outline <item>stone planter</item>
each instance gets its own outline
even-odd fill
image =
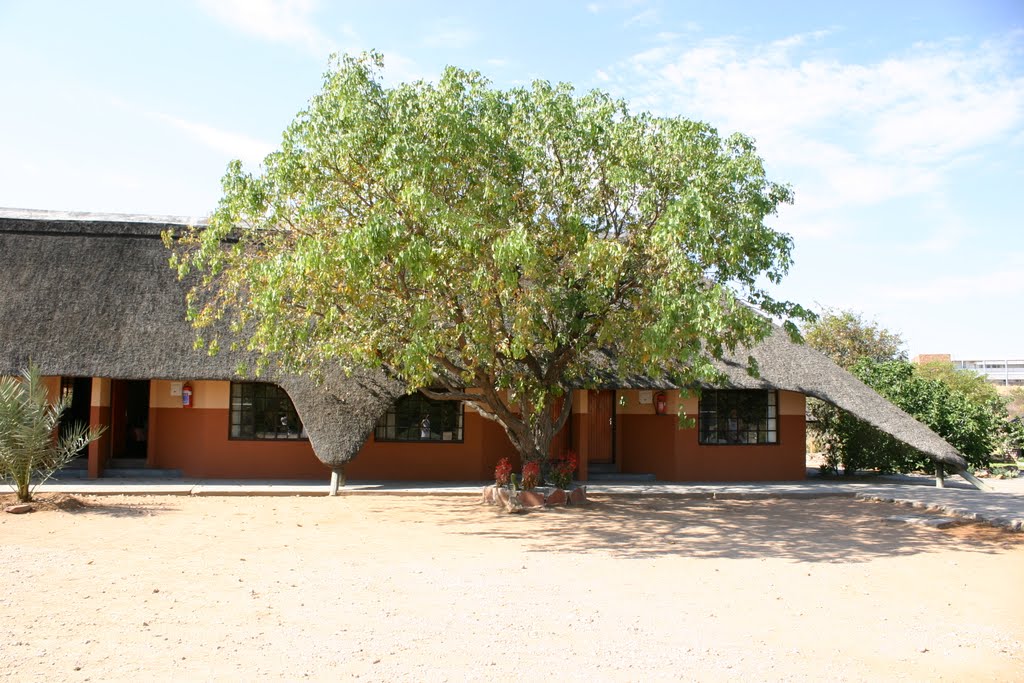
[[[518,512],[529,509],[570,505],[584,505],[587,501],[585,486],[575,486],[569,491],[552,487],[540,487],[530,490],[519,490],[513,491],[506,487],[500,487],[496,485],[489,485],[483,489],[481,503],[502,506],[509,512]]]

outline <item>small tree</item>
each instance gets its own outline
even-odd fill
[[[837,472],[841,464],[848,475],[859,469],[872,466],[876,453],[889,453],[888,459],[895,463],[912,461],[914,457],[902,443],[839,408],[815,399],[809,399],[808,406],[814,437],[825,457],[824,472]],[[906,360],[901,335],[880,327],[877,323],[867,320],[858,311],[827,309],[819,317],[805,325],[804,336],[808,345],[823,353],[841,367],[851,371],[858,362],[865,359],[876,362]]]
[[[933,379],[941,382],[952,390],[964,394],[979,403],[999,404],[1005,407],[1008,402],[1006,398],[1001,397],[995,386],[979,373],[968,369],[958,369],[950,361],[931,361],[917,366],[917,371],[919,375],[927,379]]]
[[[949,363],[930,363],[917,367],[906,360],[901,337],[854,312],[829,310],[817,320],[807,325],[804,332],[809,344],[855,375],[876,391],[929,427],[963,454],[971,466],[986,466],[994,452],[1009,449],[1014,437],[1013,425],[1007,420],[1006,401],[979,374],[957,370]],[[840,409],[819,401],[810,401],[809,406],[815,436],[825,456],[823,471],[836,472],[841,465],[847,475],[862,469],[876,469],[882,472],[907,472],[920,469],[931,470],[933,463],[927,456]]]
[[[842,368],[849,370],[860,360],[865,358],[878,362],[894,360],[906,360],[906,355],[902,348],[904,342],[900,335],[879,326],[876,322],[867,320],[856,311],[827,309],[821,316],[806,325],[804,332],[806,343],[826,355]]]
[[[1005,423],[1005,408],[1002,402],[980,398],[977,393],[922,376],[918,367],[906,361],[893,361],[878,363],[863,359],[853,367],[854,374],[882,395],[929,427],[964,455],[970,465],[976,467],[987,465],[994,450],[1000,445]],[[924,454],[904,446],[902,451],[887,449],[877,452],[867,464],[885,471],[910,471],[916,469],[930,470],[933,464]]]
[[[71,396],[66,396],[51,404],[48,399],[46,387],[36,366],[31,365],[20,377],[0,377],[0,478],[12,488],[21,502],[30,502],[35,489],[74,458],[80,450],[99,437],[103,429],[91,429],[86,425],[76,423],[67,427],[62,435],[57,435],[62,414],[70,406]]]

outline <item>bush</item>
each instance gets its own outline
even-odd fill
[[[35,488],[72,460],[78,452],[100,436],[102,429],[89,429],[85,424],[70,425],[58,439],[57,434],[61,416],[70,405],[71,397],[67,395],[52,405],[48,400],[46,387],[42,381],[38,368],[33,365],[23,372],[21,377],[0,377],[0,478],[16,492],[19,502],[30,502]]]
[[[561,489],[567,489],[571,487],[578,462],[577,454],[572,450],[570,450],[562,457],[551,461],[549,477],[553,485]]]
[[[503,457],[498,462],[495,469],[495,482],[497,486],[507,486],[510,484],[512,472],[512,467],[508,457]]]
[[[522,488],[525,490],[530,490],[536,487],[540,482],[540,464],[536,461],[529,461],[523,464],[522,473]]]
[[[862,358],[850,370],[870,387],[932,429],[966,457],[969,466],[986,467],[1005,430],[1005,408],[1001,402],[985,400],[966,392],[956,390],[939,380],[922,377],[911,363],[904,361],[876,362]],[[825,451],[826,463],[823,469],[835,471],[841,463],[848,475],[860,469],[876,469],[884,473],[920,470],[933,471],[934,464],[929,457],[839,409],[816,402],[810,410],[817,423],[815,429]]]

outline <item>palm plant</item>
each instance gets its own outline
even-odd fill
[[[79,423],[67,426],[59,437],[58,432],[61,417],[70,405],[71,396],[63,396],[55,403],[50,403],[38,367],[31,364],[19,377],[0,376],[0,478],[12,488],[21,502],[30,502],[35,489],[68,463],[85,447],[101,435],[103,428],[90,429],[87,425]]]

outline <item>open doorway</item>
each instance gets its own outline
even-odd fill
[[[129,459],[136,465],[145,462],[148,450],[149,408],[150,384],[149,380],[113,380],[111,387],[111,454],[114,459]],[[116,466],[117,462],[111,462],[111,466]]]
[[[62,399],[70,396],[71,404],[62,416],[60,426],[61,438],[76,424],[90,425],[91,415],[92,377],[61,377],[60,393]],[[87,466],[88,454],[88,446],[81,448],[74,461],[68,465],[73,469],[83,469]]]

